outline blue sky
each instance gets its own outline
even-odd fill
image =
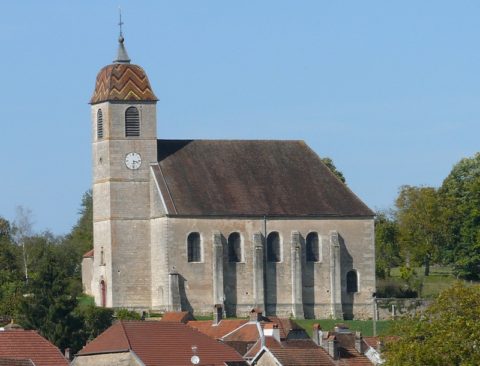
[[[125,43],[132,61],[144,67],[158,98],[158,138],[267,139],[303,139],[321,156],[329,156],[344,174],[351,189],[374,210],[391,207],[402,184],[439,186],[456,161],[479,151],[480,61],[480,2],[476,1],[233,1],[188,0],[178,1],[5,1],[0,14],[0,95],[2,108],[0,153],[3,167],[0,177],[0,216],[13,219],[18,205],[31,209],[35,231],[50,230],[57,234],[67,233],[77,220],[82,195],[91,185],[91,141],[89,100],[98,70],[112,61],[116,54],[118,31],[118,5],[123,8]]]

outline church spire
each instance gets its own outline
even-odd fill
[[[119,44],[116,60],[112,61],[115,63],[130,63],[130,59],[127,53],[126,49],[124,45],[124,39],[122,29],[123,22],[122,21],[121,9],[119,7],[119,22],[118,24],[120,29],[119,40],[118,38]]]

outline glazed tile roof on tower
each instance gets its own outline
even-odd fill
[[[133,351],[142,361],[147,366],[163,366],[188,365],[192,356],[192,344],[197,346],[196,354],[200,357],[202,364],[224,366],[226,361],[243,362],[242,357],[231,348],[182,323],[172,322],[121,321],[114,324],[98,337],[83,348],[77,356],[126,351]]]
[[[52,344],[35,331],[31,330],[16,329],[14,330],[10,330],[0,331],[0,358],[17,360],[18,365],[26,365],[27,360],[31,360],[36,366],[56,366],[67,365],[69,364],[60,351]],[[14,363],[9,364],[14,366]]]
[[[243,140],[158,140],[158,165],[153,165],[153,170],[170,216],[250,216],[319,217],[372,217],[373,213],[348,187],[339,180],[310,148],[303,141]]]
[[[140,66],[131,64],[120,63],[104,66],[97,75],[95,89],[89,104],[95,104],[107,101],[149,101],[154,102],[158,100],[154,94],[146,74]]]

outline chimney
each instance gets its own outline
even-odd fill
[[[264,325],[264,335],[273,337],[276,341],[280,342],[280,331],[278,327],[278,324],[270,323],[268,323]]]
[[[379,340],[378,342],[377,340],[377,352],[382,353],[383,351],[384,346],[383,342]]]
[[[223,308],[221,304],[217,304],[214,306],[213,319],[213,325],[218,325],[221,320],[222,320],[223,314]]]
[[[334,337],[333,335],[329,337],[327,341],[327,351],[331,357],[335,360],[339,358],[338,355],[339,357],[338,343],[335,336]]]
[[[251,310],[249,316],[249,320],[252,322],[258,322],[262,320],[262,310],[258,308],[255,308]]]
[[[66,360],[71,361],[71,355],[70,348],[66,348],[64,352],[64,356]]]
[[[335,325],[334,330],[335,333],[350,333],[350,331],[347,325],[343,323],[340,323]]]
[[[355,349],[361,354],[363,354],[365,350],[363,339],[361,332],[357,331],[355,333]]]
[[[323,333],[320,324],[316,323],[314,324],[313,325],[312,338],[315,343],[316,344],[320,346],[322,345],[322,341]]]

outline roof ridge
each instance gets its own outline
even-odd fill
[[[124,325],[124,321],[122,320],[120,320],[120,323],[125,337],[127,341],[129,351],[130,350],[132,350],[131,343]]]
[[[223,340],[227,337],[236,332],[242,328],[248,325],[255,324],[256,322],[247,321],[246,323],[242,324],[228,333],[221,337],[220,339]]]

